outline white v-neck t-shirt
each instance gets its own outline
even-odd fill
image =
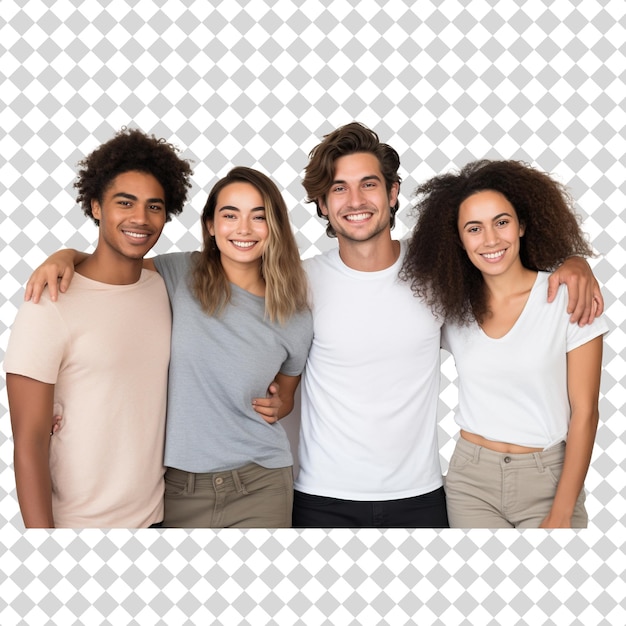
[[[566,439],[570,420],[570,409],[567,387],[567,353],[572,350],[607,332],[608,326],[602,317],[596,318],[592,324],[583,327],[570,323],[567,311],[567,289],[562,285],[553,304],[547,302],[547,287],[549,272],[539,272],[524,309],[511,329],[501,338],[490,338],[475,321],[469,326],[445,324],[442,333],[442,347],[453,354],[458,374],[459,401],[455,419],[460,428],[488,439],[529,447],[546,448]]]

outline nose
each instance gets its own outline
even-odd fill
[[[484,233],[484,241],[485,245],[490,246],[496,246],[499,242],[499,234],[496,228],[492,227],[486,227]]]
[[[148,208],[144,205],[140,203],[136,203],[133,208],[132,215],[131,213],[130,220],[131,222],[137,224],[146,224],[148,221]]]
[[[248,234],[252,231],[250,221],[249,219],[242,219],[238,221],[237,233],[244,234]]]
[[[349,190],[348,202],[350,207],[358,207],[364,204],[364,196],[361,188],[362,187],[358,186]]]

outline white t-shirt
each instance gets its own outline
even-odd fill
[[[51,302],[46,289],[39,304],[27,302],[22,305],[13,326],[4,362],[5,371],[54,385],[55,414],[62,414],[62,427],[50,440],[50,469],[52,481],[52,504],[55,526],[75,528],[100,527],[146,527],[163,519],[164,468],[163,461],[167,379],[170,349],[171,317],[164,281],[154,272],[144,270],[139,281],[129,285],[109,285],[76,274],[67,292],[60,295],[57,302]]]
[[[608,328],[604,318],[597,318],[592,324],[583,327],[570,323],[567,311],[567,289],[562,285],[553,304],[547,302],[548,272],[539,272],[526,304],[520,316],[507,334],[498,339],[490,338],[476,322],[469,326],[443,325],[442,346],[453,354],[458,374],[459,402],[455,417],[456,422],[462,429],[490,440],[530,447],[547,448],[566,439],[571,414],[567,390],[567,353],[606,332]]]
[[[425,304],[413,294],[408,284],[397,277],[407,247],[403,241],[400,257],[393,266],[379,272],[360,272],[345,266],[336,249],[303,262],[310,284],[314,330],[313,342],[303,374],[301,430],[299,452],[300,469],[295,488],[309,494],[353,500],[388,500],[417,496],[442,487],[437,438],[437,410],[440,370],[440,324]]]

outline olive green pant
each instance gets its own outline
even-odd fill
[[[211,473],[192,473],[168,467],[165,476],[164,527],[203,528],[278,528],[291,526],[293,499],[293,478],[292,467],[269,469],[252,463],[233,470]]]
[[[445,485],[450,526],[454,528],[538,528],[550,511],[563,465],[565,446],[563,442],[541,452],[522,454],[499,453],[459,438],[450,462]],[[587,528],[588,519],[584,504],[585,498],[584,488],[578,496],[571,522],[572,528]]]

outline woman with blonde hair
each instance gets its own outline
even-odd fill
[[[278,420],[293,410],[294,396],[312,339],[312,319],[307,303],[307,286],[285,203],[277,187],[266,175],[248,167],[235,167],[212,187],[201,216],[203,244],[201,252],[167,254],[144,260],[145,268],[156,270],[164,278],[172,309],[172,332],[165,448],[165,527],[291,527],[293,492],[292,457],[287,434]],[[68,251],[55,253],[55,265],[64,275]],[[71,250],[75,262],[83,256]]]

